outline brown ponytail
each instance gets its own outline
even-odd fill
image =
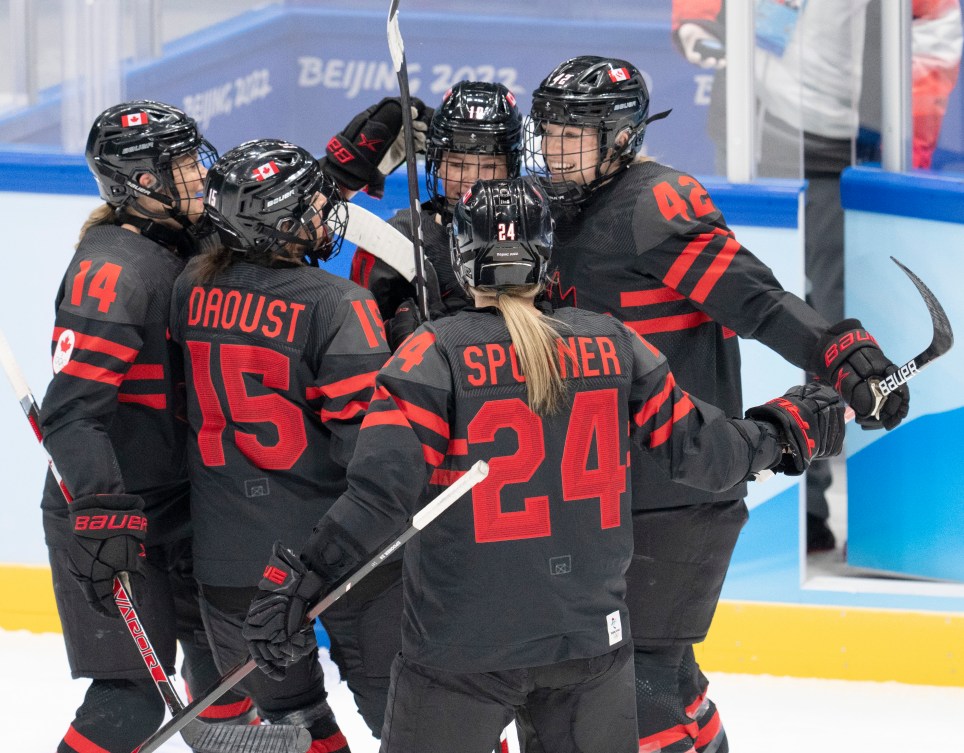
[[[502,314],[509,332],[522,372],[525,374],[529,404],[533,411],[541,415],[550,415],[559,411],[563,404],[566,391],[559,369],[557,351],[558,334],[543,315],[532,306],[532,298],[541,291],[541,286],[520,286],[494,291],[496,306]]]
[[[228,268],[235,260],[234,253],[224,245],[218,244],[214,248],[207,250],[199,256],[193,270],[194,281],[200,284],[207,284],[213,281],[217,275]]]
[[[109,204],[104,203],[92,211],[81,228],[77,244],[78,247],[88,231],[93,227],[101,225],[116,224],[115,207]]]

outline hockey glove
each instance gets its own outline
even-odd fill
[[[113,580],[118,573],[125,572],[131,576],[132,589],[136,594],[135,579],[141,580],[141,562],[144,555],[143,542],[146,536],[147,520],[142,512],[144,504],[140,496],[126,494],[86,495],[74,500],[69,507],[69,521],[73,534],[68,545],[68,569],[82,589],[88,602],[94,610],[108,617],[116,618],[120,615],[113,599]]]
[[[705,69],[719,69],[725,67],[726,60],[725,51],[720,37],[709,30],[708,26],[716,30],[716,24],[684,22],[678,26],[677,35],[679,45],[686,59],[691,63]]]
[[[399,347],[422,323],[422,317],[418,307],[413,299],[409,298],[401,302],[396,310],[395,315],[386,323],[388,331],[388,340],[391,348],[394,353]]]
[[[330,139],[326,147],[326,157],[321,161],[324,171],[340,185],[351,190],[362,190],[376,198],[384,196],[384,179],[407,159],[400,98],[394,97],[384,99],[353,118],[344,130]],[[433,111],[417,98],[412,98],[413,131],[416,154],[425,152],[428,127]]]
[[[285,678],[287,667],[314,651],[317,646],[312,624],[306,618],[307,612],[320,596],[326,584],[321,576],[307,569],[295,553],[277,541],[258,587],[260,592],[252,601],[242,631],[250,652],[259,667],[272,679],[281,680]]]
[[[897,366],[883,354],[876,341],[856,319],[847,319],[831,327],[818,345],[812,368],[817,377],[834,387],[855,412],[857,423],[865,429],[893,429],[906,417],[909,407],[909,390],[905,383],[884,398],[878,398],[873,386],[897,371]]]
[[[837,393],[826,385],[812,382],[806,385],[792,388],[781,397],[745,411],[747,418],[768,423],[775,427],[784,446],[784,451],[778,463],[772,470],[791,475],[801,475],[814,459],[836,455],[841,452],[845,430],[844,407]]]

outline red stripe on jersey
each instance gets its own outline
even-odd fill
[[[418,424],[438,434],[447,440],[450,435],[450,428],[446,420],[433,412],[406,401],[396,398],[395,401],[404,414],[410,422]]]
[[[111,752],[101,747],[81,734],[71,725],[64,737],[64,742],[69,746],[79,753],[109,753]]]
[[[352,260],[350,271],[350,279],[357,284],[368,289],[371,273],[375,263],[375,256],[369,252],[362,248],[357,248]]]
[[[61,370],[61,372],[75,377],[99,382],[113,386],[119,386],[124,379],[124,375],[110,370],[77,361],[72,360],[67,362]]]
[[[728,339],[734,337],[737,333],[733,330],[727,327],[722,326],[722,333],[723,339]]]
[[[468,454],[468,444],[466,439],[458,439],[454,438],[450,440],[447,450],[447,455],[463,456]]]
[[[673,331],[678,331],[697,327],[712,320],[706,313],[698,311],[685,314],[636,321],[627,321],[623,323],[641,335]]]
[[[348,743],[341,730],[326,738],[313,740],[307,753],[333,753],[337,751],[348,749]]]
[[[649,290],[631,291],[624,291],[620,293],[620,307],[644,306],[674,301],[683,300],[685,296],[667,287]]]
[[[696,719],[698,711],[705,701],[706,699],[706,694],[705,692],[699,696],[689,705],[684,709],[685,713],[691,718]]]
[[[664,284],[671,288],[677,288],[680,283],[695,261],[705,248],[715,237],[717,233],[703,233],[697,236],[681,251],[678,257],[662,280]]]
[[[696,732],[696,727],[695,723],[684,725],[678,725],[668,729],[659,732],[644,738],[639,738],[639,749],[640,753],[658,752],[686,738],[693,738]],[[690,747],[690,752],[694,749]]]
[[[210,719],[225,719],[242,716],[250,710],[253,704],[251,698],[246,698],[238,702],[222,704],[213,704],[199,714],[199,718]]]
[[[674,424],[694,409],[694,406],[689,396],[684,393],[683,397],[674,405],[672,418],[665,423],[651,434],[649,446],[654,448],[662,444],[668,440],[672,433]]]
[[[395,425],[410,428],[412,427],[401,411],[395,409],[372,413],[368,413],[364,418],[361,429],[366,429],[373,426],[384,425]]]
[[[367,388],[373,387],[377,371],[373,371],[354,376],[322,386],[306,388],[306,399],[310,400],[322,397],[334,398],[341,397],[362,391]]]
[[[355,311],[364,332],[367,343],[370,348],[375,348],[380,344],[371,322],[366,314],[365,308],[361,300],[354,300],[351,304]]]
[[[423,443],[422,445],[423,455],[427,462],[434,467],[441,464],[445,457],[444,453],[440,452],[432,447]]]
[[[454,483],[464,475],[466,471],[462,471],[447,469],[435,469],[431,475],[429,483],[442,486],[448,486]]]
[[[164,368],[162,364],[133,364],[125,375],[125,380],[159,380],[164,378]]]
[[[703,747],[715,738],[719,733],[722,727],[720,716],[717,710],[708,722],[700,730],[696,738],[697,747]]]
[[[699,303],[703,303],[727,269],[741,246],[732,236],[726,242],[692,292],[690,298]]]
[[[641,426],[647,421],[655,415],[670,396],[675,385],[675,379],[673,374],[669,373],[666,378],[663,388],[658,394],[650,398],[635,415],[634,419],[637,425]]]
[[[368,409],[369,403],[361,401],[351,401],[344,408],[338,411],[333,411],[321,410],[319,415],[323,423],[330,420],[347,420]]]
[[[127,363],[133,362],[140,351],[100,337],[88,335],[75,331],[75,348],[97,352],[109,355]],[[58,341],[65,328],[55,327],[53,333],[53,342]]]
[[[162,394],[142,394],[118,393],[117,398],[119,403],[133,403],[160,410],[166,409],[167,405],[166,395]]]

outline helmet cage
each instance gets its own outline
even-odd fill
[[[290,256],[290,246],[300,247],[308,264],[316,266],[337,254],[341,246],[347,221],[347,210],[333,180],[324,174],[311,154],[299,147],[281,141],[261,140],[243,144],[227,153],[209,173],[205,197],[207,209],[224,245],[254,263],[268,265]],[[325,208],[320,211],[313,205],[317,192],[326,198]],[[269,165],[268,177],[258,178],[259,170]]]
[[[552,244],[553,225],[547,200],[532,180],[518,178],[511,180],[478,181],[455,207],[449,233],[451,259],[455,275],[467,293],[472,288],[495,290],[540,284],[546,277]]]
[[[442,103],[436,110],[429,127],[426,152],[426,185],[432,205],[445,216],[449,216],[458,199],[448,198],[440,175],[446,152],[470,155],[504,156],[506,163],[506,177],[511,179],[519,176],[522,160],[523,136],[522,118],[512,94],[504,85],[495,83],[461,81],[446,93]],[[460,184],[467,182],[459,179]]]
[[[648,121],[649,97],[645,81],[637,69],[625,61],[587,56],[570,60],[557,67],[534,92],[531,112],[525,127],[525,163],[528,172],[538,177],[553,201],[573,207],[586,201],[596,188],[613,175],[609,168],[614,164],[627,165],[642,146]],[[553,176],[548,168],[542,150],[542,138],[548,124],[596,129],[595,177],[586,183]],[[617,146],[617,139],[622,132],[627,134],[623,145]],[[582,152],[568,156],[579,159],[578,164],[582,164]],[[610,73],[620,71],[619,80],[615,80]]]

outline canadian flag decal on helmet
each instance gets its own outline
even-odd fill
[[[610,79],[614,82],[617,82],[629,80],[630,76],[628,69],[624,67],[614,69],[610,69],[609,74]]]
[[[510,90],[506,95],[506,98],[511,107],[516,105],[516,99]]]
[[[273,160],[261,166],[256,168],[252,172],[257,181],[263,181],[271,176],[279,173],[279,169]]]
[[[142,111],[142,112],[126,114],[122,116],[121,121],[122,127],[126,128],[128,127],[145,125],[150,121],[147,113]]]

